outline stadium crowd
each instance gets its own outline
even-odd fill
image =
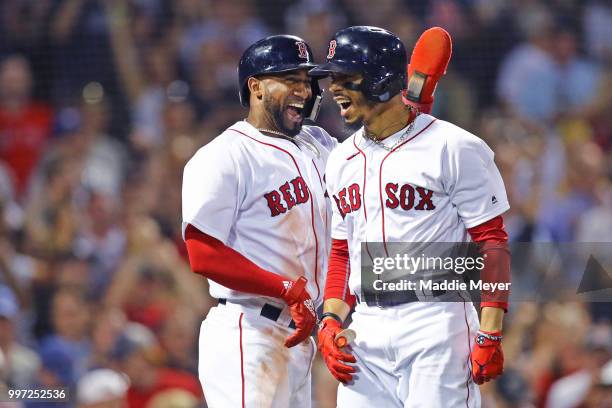
[[[47,406],[88,407],[106,399],[125,400],[130,408],[206,406],[197,377],[197,337],[201,320],[214,304],[204,279],[189,270],[181,234],[181,182],[183,166],[194,152],[247,113],[238,103],[236,65],[242,51],[255,40],[273,33],[291,33],[306,39],[321,62],[330,37],[339,28],[355,24],[379,25],[401,36],[409,50],[424,29],[438,24],[450,32],[454,42],[452,62],[436,94],[435,116],[455,123],[484,138],[494,151],[513,207],[504,217],[513,242],[612,242],[612,0],[434,0],[418,2],[391,0],[325,0],[1,0],[0,5],[0,389],[69,387],[70,401]],[[570,296],[543,303],[517,302],[512,304],[505,329],[504,349],[507,362],[504,377],[481,388],[485,407],[597,407],[612,403],[612,308],[609,303],[582,303]],[[315,361],[313,396],[317,408],[335,406],[335,382],[319,359]],[[333,101],[326,99],[318,123],[339,139],[347,137]],[[602,264],[611,271],[612,257]]]

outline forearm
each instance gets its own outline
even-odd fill
[[[348,316],[352,307],[344,301],[340,299],[335,298],[331,298],[324,301],[323,313],[332,313],[336,315],[344,322]]]
[[[348,315],[354,303],[354,298],[350,293],[348,289],[348,281],[350,274],[350,264],[348,246],[348,241],[333,239],[328,265],[328,270],[324,295],[324,304],[323,313],[329,312],[334,314],[344,321]]]
[[[486,306],[481,309],[480,328],[481,330],[489,332],[493,332],[502,331],[503,327],[503,320],[505,312],[503,308],[493,307],[486,307]]]
[[[281,297],[285,288],[284,282],[289,280],[277,274],[261,268],[238,252],[224,244],[220,241],[204,233],[189,225],[185,234],[186,242],[191,269],[196,273],[200,274],[230,289],[238,291],[272,297]]]
[[[481,253],[484,260],[484,264],[480,274],[480,278],[483,283],[493,284],[496,288],[495,290],[482,290],[481,308],[489,307],[502,309],[503,311],[507,311],[511,280],[510,255],[508,244],[508,236],[505,230],[502,217],[498,216],[476,227],[468,229],[473,241],[479,244]]]

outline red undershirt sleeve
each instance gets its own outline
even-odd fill
[[[332,298],[340,299],[347,303],[352,308],[355,303],[355,297],[350,292],[348,285],[348,281],[350,274],[350,262],[348,246],[348,241],[344,240],[332,239],[332,245],[328,265],[328,269],[324,297],[325,300]]]
[[[505,230],[502,216],[501,215],[468,230],[473,241],[480,244],[482,254],[487,256],[484,259],[484,267],[481,273],[481,281],[489,283],[510,283],[511,279],[510,272],[510,252],[508,246],[508,236]],[[504,309],[507,313],[508,307],[508,300],[510,289],[506,290],[497,290],[493,291],[487,290],[482,291],[481,307],[496,307]]]
[[[189,224],[185,232],[185,239],[190,265],[193,272],[200,274],[230,289],[238,291],[272,297],[280,297],[284,289],[284,282],[288,280],[277,274],[261,268],[241,254],[211,236],[206,234]]]

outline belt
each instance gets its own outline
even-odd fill
[[[358,304],[365,300],[365,302],[368,306],[389,307],[397,306],[401,305],[420,301],[419,297],[418,297],[416,292],[412,290],[404,291],[395,299],[392,295],[385,298],[386,299],[381,299],[377,296],[370,296],[363,300],[362,301],[361,296],[354,294],[356,298],[356,301]],[[435,299],[442,296],[448,292],[445,290],[432,290],[429,296]]]
[[[266,303],[262,308],[260,312],[260,316],[264,317],[276,322],[282,313],[282,309],[276,306]],[[223,298],[219,298],[218,301],[220,305],[226,305],[227,299]],[[295,323],[292,319],[287,327],[295,330]]]

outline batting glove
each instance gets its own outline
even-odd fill
[[[482,331],[478,331],[475,338],[475,344],[471,353],[472,371],[472,376],[475,382],[480,385],[488,381],[497,377],[502,374],[503,370],[504,357],[501,342],[502,338],[501,331],[492,332]]]
[[[336,344],[335,339],[338,333],[342,331],[341,324],[336,320],[332,318],[327,318],[322,321],[318,334],[318,348],[331,374],[340,382],[346,383],[352,380],[352,375],[355,371],[354,367],[344,364],[343,362],[355,363],[356,359],[353,355],[343,352]]]
[[[296,327],[295,332],[285,340],[285,346],[289,348],[301,343],[309,337],[317,323],[317,316],[313,301],[306,290],[307,279],[303,276],[294,282],[288,282],[280,297],[289,305],[289,310]]]

